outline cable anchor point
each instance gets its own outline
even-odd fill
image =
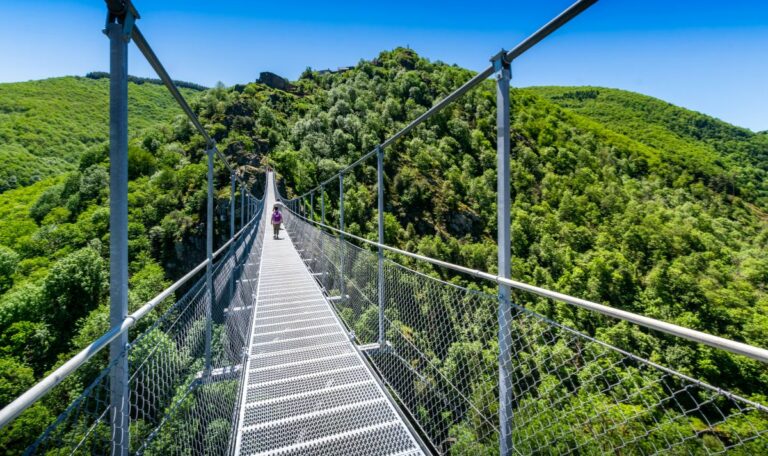
[[[503,70],[509,70],[511,67],[511,62],[507,61],[507,51],[503,48],[496,54],[490,58],[490,62],[492,62],[493,66],[494,72],[497,73],[497,78],[501,74]]]

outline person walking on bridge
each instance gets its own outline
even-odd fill
[[[282,215],[277,205],[274,205],[273,212],[271,217],[271,221],[273,228],[273,239],[279,239],[279,234],[280,226],[282,222]]]

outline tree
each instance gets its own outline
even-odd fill
[[[74,331],[72,322],[76,321],[83,317],[91,310],[97,307],[100,301],[106,293],[108,277],[104,261],[94,249],[87,247],[70,254],[60,260],[54,265],[43,283],[42,303],[44,311],[43,318],[58,333],[57,342],[62,343],[68,341]]]
[[[20,321],[14,323],[6,330],[0,333],[0,350],[6,355],[12,356],[22,361],[27,365],[35,367],[38,374],[42,373],[46,364],[50,361],[49,356],[49,351],[51,340],[51,335],[47,324],[40,322]]]
[[[13,250],[7,247],[0,245],[0,293],[2,293],[9,289],[13,284],[13,275],[15,272],[19,259],[19,255]]]
[[[63,186],[58,186],[58,185],[49,188],[40,196],[30,208],[29,211],[30,216],[39,224],[48,213],[54,208],[60,205],[61,199],[61,195],[64,189]]]

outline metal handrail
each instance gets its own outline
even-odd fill
[[[122,324],[111,328],[95,341],[79,352],[65,363],[6,406],[0,412],[0,429],[4,427],[84,364],[105,348],[120,335],[124,334],[140,320],[197,274],[202,271],[208,266],[210,260],[206,259],[185,275],[134,312],[126,317]],[[259,222],[264,212],[257,214],[229,240],[213,254],[213,260],[224,252],[255,223]]]
[[[326,185],[377,153],[378,148],[386,148],[428,119],[443,109],[452,102],[484,81],[494,73],[495,67],[491,64],[445,97],[434,104],[426,111],[400,130],[385,140],[379,145],[314,188],[288,201],[294,201],[305,197],[321,189]],[[558,29],[563,25],[597,2],[599,0],[578,0],[559,15],[540,28],[508,52],[503,51],[503,61],[508,64]]]
[[[479,270],[466,267],[403,250],[366,239],[305,217],[288,208],[291,214],[305,221],[375,247],[482,279],[492,281],[500,285],[504,285],[598,313],[621,320],[628,321],[643,327],[675,336],[740,355],[768,364],[768,350],[743,343],[734,341],[670,323],[557,292],[546,289]]]

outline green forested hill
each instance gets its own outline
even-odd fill
[[[730,194],[739,194],[750,200],[758,200],[763,207],[768,207],[768,136],[731,125],[717,119],[646,96],[621,90],[592,87],[539,87],[526,90],[547,98],[571,111],[587,116],[609,129],[632,138],[659,151],[661,160],[676,162],[686,162],[716,188]]]
[[[79,77],[63,77],[35,81],[0,84],[0,192],[36,181],[75,168],[79,158],[86,149],[105,140],[108,135],[108,79],[95,79]],[[158,122],[167,122],[181,112],[165,88],[156,84],[131,84],[129,86],[131,135],[135,135],[148,126]],[[188,95],[194,91],[184,89]]]
[[[513,90],[512,214],[513,274],[515,279],[768,348],[768,210],[766,171],[767,135],[754,133],[643,95],[601,88],[534,88]],[[24,84],[36,89],[38,104],[54,112],[44,116],[25,100],[9,101],[0,85],[0,158],[32,168],[30,157],[6,154],[6,150],[46,143],[47,157],[69,156],[69,172],[0,195],[0,406],[107,328],[108,185],[106,137],[106,82],[66,78]],[[253,172],[268,163],[279,171],[289,194],[303,193],[362,155],[473,75],[467,70],[421,58],[409,49],[396,49],[341,73],[321,74],[307,69],[289,94],[257,83],[208,90],[196,96],[193,105],[221,149],[239,165]],[[386,150],[386,237],[389,244],[477,269],[495,271],[496,176],[495,89],[490,80]],[[143,85],[159,102],[131,100],[131,109],[148,113],[132,120],[135,131],[129,149],[130,179],[131,307],[136,307],[201,258],[205,198],[203,142],[186,121],[178,120],[162,88]],[[569,326],[693,376],[766,403],[768,376],[766,367],[745,359],[663,337],[648,337],[640,330],[561,305],[520,295],[520,303]],[[375,161],[346,176],[345,208],[348,231],[375,238]],[[84,105],[70,105],[70,85],[76,93],[104,93],[103,106],[96,115],[73,113]],[[30,418],[25,427],[0,434],[0,448],[10,449],[39,430],[43,419]],[[490,290],[490,284],[472,283],[439,270],[424,271],[448,280]],[[338,189],[331,185],[327,195],[329,219],[336,220]],[[56,398],[35,412],[41,417],[59,410],[67,398]],[[219,168],[217,176],[222,203],[228,196],[228,176]],[[64,132],[84,132],[76,139],[59,139]],[[30,130],[42,138],[25,139]]]
[[[590,109],[580,107],[579,96],[555,98],[558,92],[580,92],[586,89],[542,88],[513,90],[512,224],[513,276],[520,280],[763,347],[768,346],[768,293],[768,219],[766,215],[765,136],[638,94],[600,89]],[[487,271],[495,270],[495,96],[490,80],[386,151],[386,241],[420,253]],[[285,138],[270,154],[270,159],[285,176],[289,187],[302,194],[365,152],[472,75],[463,69],[423,60],[408,50],[398,49],[342,74],[323,75],[307,72],[297,84],[308,96],[301,99],[307,110],[285,133]],[[639,330],[569,308],[519,294],[522,304],[562,322],[721,386],[761,396],[768,386],[768,369],[735,356],[662,338],[645,339]],[[346,218],[349,230],[375,239],[375,162],[347,177]],[[336,189],[330,188],[330,199],[335,201]]]
[[[576,97],[556,94],[585,92],[580,88],[515,89],[512,97],[514,138],[512,170],[514,275],[530,282],[761,345],[768,345],[763,335],[768,265],[765,249],[768,233],[765,210],[765,137],[643,95],[607,89],[589,89],[585,109]],[[388,238],[412,250],[490,271],[495,265],[495,126],[493,86],[489,83],[459,101],[433,121],[387,151]],[[295,123],[271,157],[299,192],[309,189],[337,167],[364,152],[471,75],[463,69],[428,62],[406,50],[397,50],[340,75],[308,75],[299,82],[316,88],[311,109]],[[352,215],[350,229],[369,235],[374,233],[372,170],[355,174],[348,199]],[[576,315],[561,315],[561,321],[573,321]]]

